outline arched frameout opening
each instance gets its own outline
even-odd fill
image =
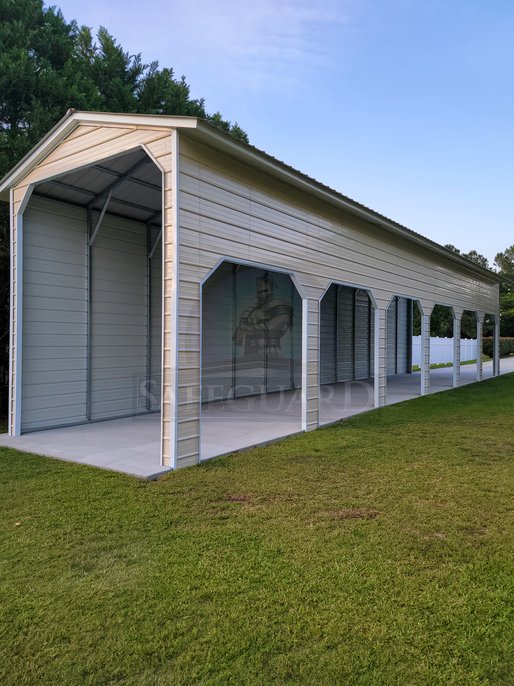
[[[161,261],[162,173],[141,147],[41,182],[35,186],[23,216],[23,376],[21,430],[25,432],[145,415],[149,417],[145,424],[127,423],[97,462],[112,465],[114,457],[106,454],[115,445],[124,452],[117,459],[148,461],[150,474],[160,465],[160,419],[156,413],[160,410],[162,318],[162,265]],[[75,447],[75,452],[85,449],[95,452],[94,440],[87,445]]]
[[[494,336],[495,316],[491,314],[486,314],[483,321],[482,330],[483,341],[482,360],[482,378],[484,379],[494,377]]]
[[[320,424],[326,424],[371,408],[374,400],[373,387],[374,365],[374,307],[369,293],[366,289],[332,283],[326,291],[320,302]]]
[[[453,387],[454,342],[453,338],[454,334],[454,312],[452,307],[440,304],[436,304],[431,312],[430,321],[430,392],[436,392],[442,390],[446,390]]]
[[[274,270],[225,261],[211,274],[202,287],[201,460],[284,436],[301,431],[302,339],[302,301],[290,275]]]
[[[420,395],[420,374],[413,374],[413,368],[416,369],[413,359],[416,350],[413,346],[413,335],[417,302],[403,296],[393,296],[387,310],[387,336],[386,341],[387,349],[387,403],[391,404]]]
[[[461,319],[461,343],[460,366],[460,385],[464,385],[468,383],[472,383],[476,381],[478,372],[477,365],[477,353],[479,345],[477,339],[477,315],[475,311],[468,310],[464,310]]]

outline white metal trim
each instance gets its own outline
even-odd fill
[[[21,435],[22,392],[22,375],[23,353],[23,246],[24,242],[23,229],[23,215],[19,213],[16,216],[16,314],[15,318],[16,326],[16,332],[15,339],[16,343],[15,362],[15,368],[14,370],[15,378],[14,429],[13,436]]]
[[[381,380],[381,365],[380,352],[381,326],[381,319],[387,317],[387,309],[376,307],[374,309],[374,345],[373,372],[373,378],[374,382],[373,386],[374,394],[374,407],[377,408],[381,406],[380,386]],[[385,345],[387,346],[387,330],[386,328]],[[387,365],[387,348],[386,349],[385,361]],[[387,374],[386,369],[384,370],[387,380]],[[387,381],[386,383],[386,393],[387,391]]]
[[[161,164],[153,154],[146,144],[145,143],[141,143],[139,147],[143,150],[159,170],[164,174],[165,170]]]
[[[8,413],[8,431],[9,435],[15,435],[12,429],[13,393],[13,366],[15,361],[14,348],[14,323],[15,319],[14,314],[14,263],[13,259],[14,237],[14,190],[12,187],[9,192],[10,198],[9,226],[10,246],[10,319],[9,344],[9,372]]]
[[[232,257],[225,255],[218,259],[213,267],[204,275],[200,281],[200,286],[203,286],[208,279],[212,276],[223,263],[228,262],[232,264],[251,267],[271,271],[288,275],[292,280],[301,298],[303,299],[307,297],[303,286],[299,280],[297,273],[282,267],[278,267],[272,264],[259,262]]]
[[[161,166],[161,201],[162,209],[161,224],[162,240],[161,263],[161,383],[161,405],[160,428],[160,464],[164,467],[164,456],[163,452],[164,442],[164,411],[165,391],[164,384],[165,344],[165,242],[167,239],[164,222],[165,194],[165,174],[164,170]]]
[[[335,280],[331,280],[329,284],[327,285],[319,299],[321,303],[321,301],[328,291],[333,284],[339,287],[342,286],[364,291],[369,295],[372,305],[372,307],[376,309],[378,306],[377,301],[372,288],[359,284],[351,282]]]
[[[309,353],[308,349],[309,311],[309,302],[307,298],[302,298],[302,368],[301,401],[301,413],[302,431],[308,431],[308,371]]]
[[[178,130],[171,130],[171,170],[170,177],[171,189],[172,236],[167,236],[167,241],[172,240],[171,250],[172,256],[171,274],[170,313],[170,360],[171,364],[170,375],[170,469],[176,469],[178,460],[178,413],[177,409],[178,401],[179,376],[178,370],[179,294],[179,280],[180,276],[179,269],[179,209],[178,205],[179,195],[179,149]],[[166,251],[166,245],[163,243],[163,255]]]

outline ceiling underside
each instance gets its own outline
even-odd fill
[[[143,150],[139,149],[114,158],[39,184],[35,187],[34,194],[47,198],[62,201],[98,212],[102,210],[110,192],[107,212],[118,216],[159,226],[161,226],[162,201],[161,172]]]

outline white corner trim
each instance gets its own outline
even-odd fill
[[[179,293],[179,209],[178,205],[179,197],[179,149],[178,130],[174,128],[171,132],[171,171],[170,175],[171,193],[171,235],[165,235],[165,242],[163,246],[163,255],[166,251],[166,246],[171,239],[171,247],[172,263],[171,267],[170,320],[170,402],[170,469],[177,469],[178,435],[178,410],[179,380],[178,367]]]

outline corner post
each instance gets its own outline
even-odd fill
[[[377,306],[376,305],[374,312],[374,406],[378,407],[385,406],[387,399],[387,308]]]
[[[477,340],[476,363],[476,380],[480,382],[483,378],[483,364],[482,360],[483,350],[483,331],[484,313],[480,312],[476,312],[476,336]]]
[[[319,341],[320,331],[319,322],[320,302],[319,298],[307,297],[302,300],[302,430],[307,431],[316,429],[319,425]]]
[[[461,371],[461,324],[462,312],[454,309],[453,326],[453,387],[455,388],[460,385]]]
[[[421,395],[426,395],[430,393],[430,331],[431,309],[428,311],[424,305],[421,315],[421,386],[420,391]]]

